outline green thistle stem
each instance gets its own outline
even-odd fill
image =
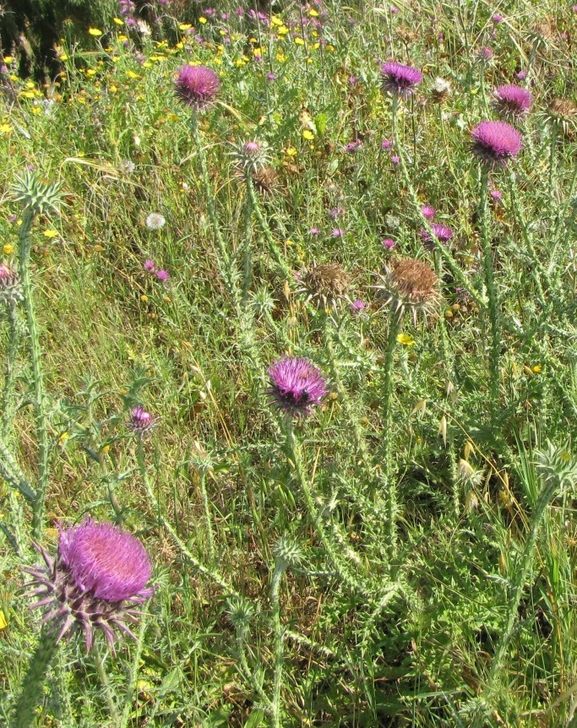
[[[275,240],[269,225],[264,216],[258,198],[256,194],[250,171],[246,177],[248,195],[260,226],[269,248],[269,251],[273,258],[276,264],[278,274],[283,278],[287,280],[292,280],[292,272],[285,260]]]
[[[48,668],[58,649],[58,645],[56,641],[58,632],[53,624],[45,624],[42,629],[39,642],[33,655],[30,660],[28,670],[24,679],[14,712],[14,718],[10,728],[29,728],[36,721],[36,707],[41,703],[44,685]]]
[[[206,487],[206,475],[204,471],[200,473],[200,490],[205,514],[209,551],[210,562],[213,563],[215,558],[215,550],[214,537],[212,525],[212,517],[209,500]]]
[[[33,537],[39,539],[42,530],[48,478],[49,439],[47,425],[46,402],[44,386],[41,349],[33,298],[33,288],[30,273],[31,228],[34,217],[34,210],[28,207],[24,212],[19,234],[19,272],[23,297],[23,304],[29,336],[35,400],[36,427],[38,446],[38,485],[36,498],[33,504]]]
[[[275,663],[274,662],[273,694],[271,702],[272,722],[274,728],[281,728],[281,691],[283,674],[284,654],[284,632],[281,621],[280,614],[280,605],[279,594],[280,584],[287,567],[287,563],[282,559],[277,559],[275,565],[271,581],[271,599],[273,615],[274,641]]]
[[[498,409],[500,397],[500,351],[501,347],[500,326],[500,316],[498,295],[494,277],[493,256],[488,225],[488,170],[482,166],[480,173],[480,205],[481,243],[484,271],[488,297],[491,335],[490,370],[490,391],[492,420]]]
[[[108,711],[114,726],[120,725],[120,717],[117,705],[114,699],[112,688],[108,675],[104,667],[104,659],[102,656],[97,642],[95,642],[93,646],[93,661],[100,681],[104,691],[104,695]]]
[[[324,550],[342,581],[351,588],[358,592],[366,594],[368,592],[367,588],[357,576],[353,574],[349,566],[344,563],[328,533],[318,512],[304,468],[299,445],[294,434],[292,421],[287,418],[281,425],[285,435],[286,450],[289,460],[295,471],[298,483],[304,498],[308,513],[312,519]]]
[[[439,253],[450,272],[455,282],[468,291],[472,299],[481,307],[485,305],[478,293],[471,288],[471,284],[454,261],[448,249],[439,241],[433,232],[429,221],[422,215],[423,225],[429,236],[431,243]],[[397,96],[393,97],[392,114],[392,125],[394,142],[405,184],[412,202],[416,210],[420,212],[420,205],[417,193],[412,183],[407,164],[406,159],[397,128],[397,117],[398,101]]]
[[[392,554],[396,552],[397,540],[396,520],[398,509],[397,489],[393,478],[391,458],[392,442],[392,401],[394,353],[397,342],[397,338],[402,317],[402,308],[392,312],[390,317],[384,365],[384,378],[382,394],[382,419],[383,441],[382,454],[381,458],[386,490],[388,522],[387,527],[389,542],[389,548]]]
[[[128,681],[128,686],[124,702],[124,707],[120,723],[118,724],[119,728],[126,728],[129,722],[131,713],[133,709],[133,700],[136,690],[136,686],[146,630],[148,625],[145,617],[143,617],[140,624],[137,639],[136,647],[131,664]]]
[[[38,500],[38,493],[32,489],[14,457],[0,436],[0,475],[30,503],[33,509]]]
[[[0,430],[3,437],[6,437],[12,424],[14,409],[14,395],[15,383],[16,357],[20,341],[20,334],[17,317],[15,303],[12,301],[7,304],[7,312],[9,327],[9,337],[6,355],[6,362],[5,379],[2,397],[3,406],[0,426]]]
[[[163,514],[159,506],[158,501],[154,493],[149,481],[146,467],[142,437],[137,436],[137,460],[142,480],[147,494],[160,522],[170,535],[183,554],[201,574],[209,578],[221,587],[227,595],[234,595],[238,596],[237,592],[228,584],[217,570],[205,567],[190,551],[182,541],[173,527]]]

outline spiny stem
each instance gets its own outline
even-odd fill
[[[484,271],[489,304],[489,313],[491,332],[490,377],[491,416],[493,421],[499,407],[500,393],[500,351],[501,347],[500,330],[500,316],[498,295],[494,277],[493,256],[488,226],[488,171],[483,167],[480,172],[480,204],[481,243]]]
[[[34,211],[28,207],[24,212],[19,234],[19,270],[23,299],[23,306],[25,314],[29,338],[35,400],[36,427],[38,446],[38,481],[37,496],[33,505],[33,538],[39,538],[43,527],[44,513],[48,476],[49,438],[47,426],[47,420],[41,349],[33,298],[33,290],[30,273],[31,228],[34,217]]]
[[[136,688],[136,684],[138,676],[138,672],[144,643],[144,639],[147,627],[147,620],[143,617],[140,624],[137,639],[136,647],[130,669],[128,679],[128,686],[124,702],[124,708],[119,728],[125,728],[128,724],[133,705],[132,703]]]
[[[20,341],[20,334],[17,317],[15,302],[11,301],[7,305],[7,313],[9,325],[9,338],[6,356],[6,366],[5,379],[2,397],[3,408],[0,427],[2,436],[5,438],[12,424],[14,409],[14,396],[16,361],[16,357]]]
[[[102,656],[97,641],[93,646],[93,659],[97,674],[102,685],[108,710],[113,723],[116,727],[120,725],[120,715],[118,711],[118,707],[114,697],[111,684],[107,673],[104,667],[104,660]]]
[[[282,724],[280,706],[284,656],[284,633],[280,617],[280,611],[279,590],[281,581],[286,569],[286,562],[281,559],[277,559],[273,573],[271,583],[271,598],[273,614],[274,640],[275,659],[273,685],[273,694],[271,703],[272,719],[274,728],[280,728]]]
[[[173,527],[161,511],[157,500],[149,481],[145,461],[143,445],[141,436],[137,436],[137,459],[142,480],[149,499],[155,511],[159,520],[171,536],[183,554],[192,564],[198,571],[209,578],[221,587],[226,594],[239,596],[229,583],[227,583],[217,570],[205,567],[199,561],[190,551],[182,541]]]

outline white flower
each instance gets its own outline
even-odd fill
[[[146,219],[146,226],[151,230],[157,230],[161,228],[165,225],[166,221],[162,215],[158,213],[150,213]]]

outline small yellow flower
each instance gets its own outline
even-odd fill
[[[187,23],[183,23],[179,24],[179,30],[184,31],[186,31],[192,28],[192,25]]]
[[[13,126],[7,123],[4,123],[0,125],[0,134],[10,134],[13,130]]]
[[[106,445],[105,445],[101,448],[100,453],[105,454],[107,454],[108,453],[110,449],[110,445],[108,444]]]
[[[289,28],[284,25],[283,25],[279,27],[277,33],[281,36],[287,35],[290,31],[289,32]]]
[[[283,22],[282,19],[275,15],[274,14],[271,18],[271,25],[276,26],[283,26]]]
[[[408,334],[404,333],[401,333],[397,335],[397,342],[402,345],[405,346],[412,346],[415,344],[415,340]]]
[[[286,240],[285,243],[286,246],[290,246],[294,245],[294,243],[293,241],[289,239],[290,240]]]
[[[15,57],[9,56],[5,56],[4,59],[4,63],[7,65],[11,64],[13,62],[14,58]]]
[[[64,61],[68,60],[69,58],[69,57],[65,52],[61,52],[58,56],[59,60]]]
[[[148,300],[148,296],[146,294],[142,294],[140,298],[141,301],[143,302],[147,302]]]
[[[298,36],[294,38],[294,43],[297,45],[301,46],[305,45],[305,41],[300,37]]]
[[[303,130],[302,135],[305,139],[309,140],[313,140],[314,139],[314,135],[312,131],[308,129],[304,129],[306,130]]]
[[[1,630],[5,629],[8,625],[8,623],[3,611],[1,609],[0,611],[0,630]]]
[[[120,18],[115,17],[114,19],[113,17],[113,22],[117,25],[121,26],[124,25],[124,21]]]
[[[10,244],[5,244],[2,250],[5,255],[9,255],[13,253],[14,251],[14,245]]]
[[[89,34],[95,37],[99,37],[99,36],[103,35],[103,32],[100,30],[96,28],[89,28],[88,30]]]
[[[309,11],[309,15],[312,17],[318,17],[319,13],[315,9],[311,8]]]
[[[204,24],[208,23],[207,22],[207,18],[203,16],[202,15],[199,19],[199,23]]]
[[[127,76],[131,79],[137,79],[139,78],[138,74],[133,71],[129,69],[129,70],[126,71],[126,76]]]
[[[70,433],[66,431],[62,433],[59,438],[60,442],[66,442],[70,437]]]
[[[288,147],[285,151],[286,155],[292,157],[293,157],[297,155],[297,150],[293,147]]]
[[[541,372],[542,370],[542,366],[539,364],[534,366],[533,367],[532,371],[537,374]]]
[[[281,63],[285,61],[286,61],[287,56],[281,53],[277,53],[276,56],[276,60]]]
[[[97,71],[93,69],[89,69],[85,72],[88,77],[92,77],[96,75]]]
[[[128,37],[124,35],[119,35],[117,39],[120,42],[124,42],[128,40]]]
[[[58,231],[49,228],[43,231],[43,235],[51,240],[59,235]]]

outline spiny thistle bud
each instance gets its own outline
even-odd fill
[[[391,261],[385,268],[385,273],[381,278],[381,283],[375,287],[382,292],[385,299],[384,305],[389,305],[402,316],[405,311],[410,311],[415,322],[418,313],[426,314],[434,309],[440,297],[437,287],[438,279],[436,274],[428,264],[420,260],[411,258],[406,258]]]
[[[155,417],[141,406],[139,405],[131,409],[129,421],[126,423],[128,427],[133,433],[141,436],[149,432],[155,424]]]
[[[268,145],[264,142],[249,141],[239,144],[232,144],[233,150],[230,154],[234,159],[238,166],[244,171],[256,172],[257,170],[261,169],[269,162],[270,158],[268,151]]]
[[[42,182],[34,172],[26,170],[22,176],[17,178],[17,182],[12,187],[12,192],[15,199],[23,204],[24,208],[29,209],[35,214],[45,214],[53,211],[57,211],[62,203],[62,197],[60,189],[60,183],[52,184]]]
[[[97,523],[88,518],[79,525],[59,532],[58,554],[54,559],[39,544],[35,546],[44,559],[44,565],[23,569],[34,578],[27,586],[34,588],[26,595],[40,598],[33,608],[48,608],[43,623],[53,620],[58,629],[57,642],[78,627],[84,631],[87,651],[92,647],[95,629],[101,629],[108,645],[113,648],[117,630],[134,638],[128,624],[135,623],[140,612],[135,609],[153,595],[154,587],[145,587],[150,580],[152,569],[148,554],[137,538],[113,524],[106,522]]]
[[[577,106],[571,99],[556,98],[550,104],[547,110],[540,115],[546,121],[568,138],[574,138],[577,126]]]
[[[330,307],[335,308],[338,301],[346,298],[350,280],[347,272],[341,265],[334,263],[327,263],[313,266],[299,276],[302,286],[301,291],[306,294],[306,302],[315,301],[326,309]]]
[[[269,390],[272,400],[279,410],[293,417],[302,417],[310,414],[313,406],[320,405],[327,392],[326,382],[319,369],[305,358],[289,357],[284,357],[272,364],[268,371],[271,382]]]
[[[300,546],[292,541],[286,536],[282,536],[273,547],[272,552],[275,558],[284,568],[298,566],[301,562],[303,558],[302,550]]]
[[[12,304],[23,299],[18,273],[8,266],[4,264],[0,264],[0,302],[8,304]]]

